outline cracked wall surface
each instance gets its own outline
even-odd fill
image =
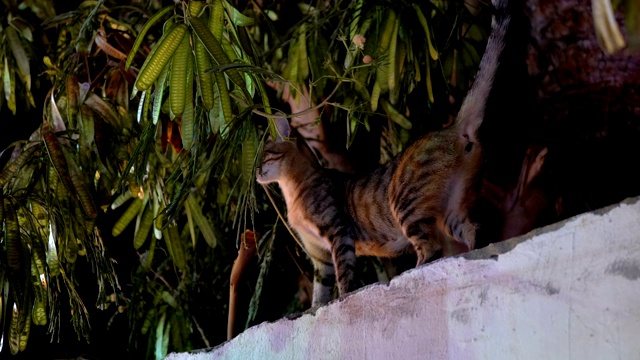
[[[309,311],[294,319],[285,319],[252,327],[232,340],[212,349],[169,355],[167,359],[465,359],[639,359],[640,352],[640,198],[634,198],[613,206],[567,220],[459,257],[444,259],[404,273],[387,284],[374,284],[320,308]]]

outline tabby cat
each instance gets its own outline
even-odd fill
[[[492,31],[476,77],[453,126],[425,135],[388,163],[367,174],[353,175],[322,168],[303,139],[289,140],[292,131],[286,119],[280,118],[276,122],[280,135],[275,141],[266,141],[261,168],[257,170],[257,181],[262,184],[277,182],[282,190],[288,211],[288,222],[300,237],[314,266],[313,306],[330,302],[336,279],[340,296],[354,289],[354,271],[356,255],[394,257],[411,248],[415,250],[418,266],[428,261],[435,251],[442,249],[445,255],[474,249],[476,226],[468,217],[469,208],[476,195],[475,187],[482,155],[477,136],[478,129],[483,119],[486,102],[492,86],[509,21],[506,9],[507,0],[492,0],[495,10],[492,22]]]

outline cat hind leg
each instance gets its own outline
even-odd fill
[[[356,258],[355,249],[355,243],[353,239],[347,236],[338,238],[333,244],[332,251],[333,262],[335,265],[335,269],[336,279],[340,296],[341,296],[356,289],[354,279]]]

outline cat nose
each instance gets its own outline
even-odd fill
[[[267,175],[267,171],[266,169],[256,168],[256,172],[255,174],[257,179],[259,180]]]

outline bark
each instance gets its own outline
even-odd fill
[[[602,107],[602,112],[624,112],[636,114],[640,113],[640,96],[635,89],[640,82],[640,57],[627,49],[611,55],[605,53],[598,42],[593,22],[591,0],[527,0],[525,10],[531,25],[527,59],[528,72],[536,86],[539,103],[546,110],[543,116],[547,119],[555,119],[565,113],[565,102],[593,100]],[[623,16],[620,12],[616,12],[616,18],[626,36]]]
[[[346,156],[346,152],[337,151],[330,146],[327,140],[327,136],[320,112],[317,110],[301,116],[293,116],[291,119],[291,125],[301,136],[305,138],[308,145],[313,149],[319,160],[324,167],[338,170],[344,172],[353,172],[353,167]],[[310,99],[310,95],[306,85],[302,85],[302,93],[298,102],[290,93],[288,84],[284,84],[282,90],[282,99],[290,106],[292,114],[299,113],[317,105],[310,102],[306,99]],[[269,83],[273,88],[279,89],[281,83]]]
[[[530,147],[526,152],[519,177],[515,186],[508,189],[504,189],[489,182],[484,183],[484,191],[487,198],[499,211],[502,221],[500,234],[498,239],[503,240],[520,235],[534,229],[539,220],[540,214],[549,207],[556,204],[551,201],[557,201],[543,185],[543,182],[539,180],[548,150],[547,148],[538,149]]]
[[[605,54],[597,39],[590,0],[525,0],[520,15],[515,14],[512,31],[519,32],[509,46],[523,46],[515,56],[508,56],[502,59],[503,74],[498,73],[494,111],[489,111],[485,121],[488,175],[484,183],[485,200],[491,209],[480,222],[487,231],[486,239],[490,242],[522,234],[534,228],[617,202],[640,193],[640,176],[634,171],[640,151],[636,145],[640,140],[640,95],[637,90],[640,84],[640,54],[628,48],[613,54]],[[614,14],[623,34],[628,37],[622,13],[618,11]],[[490,230],[492,221],[501,224]]]

